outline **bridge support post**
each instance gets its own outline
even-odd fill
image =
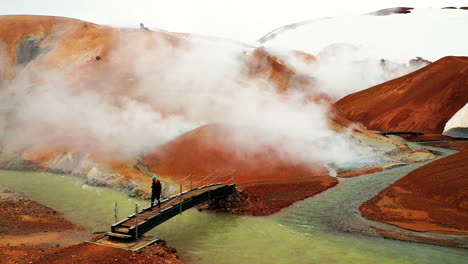
[[[179,214],[182,214],[182,184],[180,184],[180,196],[179,194],[180,198],[180,204],[179,202],[180,206],[180,210]]]
[[[138,225],[139,219],[138,212],[139,208],[138,204],[135,204],[135,238],[137,241],[138,237]]]
[[[114,212],[115,224],[118,220],[118,205],[116,200],[115,202]]]

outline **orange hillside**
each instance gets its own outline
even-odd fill
[[[445,123],[468,101],[468,57],[445,57],[415,72],[356,93],[347,96],[335,103],[335,107],[346,117],[353,121],[362,123],[370,129],[384,131],[411,131],[427,133],[442,133]]]
[[[394,183],[376,196],[362,205],[360,209],[364,217],[373,220],[387,223],[413,230],[425,232],[427,231],[444,233],[445,232],[468,233],[468,193],[466,187],[468,183],[468,151],[463,151],[430,163],[413,171]]]

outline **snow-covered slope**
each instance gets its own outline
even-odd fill
[[[446,124],[444,130],[443,134],[449,136],[459,138],[468,138],[468,102],[467,104],[457,112],[455,114]]]
[[[365,51],[368,56],[383,58],[400,63],[405,62],[414,57],[419,56],[429,60],[434,61],[448,55],[463,56],[468,55],[468,35],[463,33],[463,29],[468,25],[468,11],[459,9],[414,9],[408,14],[375,15],[376,13],[365,15],[313,20],[308,22],[284,26],[285,30],[279,29],[275,30],[276,34],[261,38],[260,44],[270,47],[284,47],[301,50],[313,54],[317,54],[327,46],[334,43],[344,43],[354,45]]]
[[[431,61],[435,61],[443,57],[452,55],[459,56],[468,56],[468,35],[462,33],[461,29],[468,25],[468,11],[459,9],[431,9],[389,8],[364,15],[333,18],[326,17],[290,24],[272,31],[258,40],[258,45],[262,45],[279,56],[286,50],[294,49],[304,51],[317,56],[316,62],[306,64],[285,58],[282,58],[296,69],[295,70],[314,77],[321,91],[336,100],[345,96],[402,76],[408,74],[425,66]]]

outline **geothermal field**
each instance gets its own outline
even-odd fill
[[[462,32],[468,25],[468,6],[431,8],[395,7],[358,15],[307,19],[272,29],[250,41],[186,32],[182,33],[145,26],[109,26],[66,17],[45,15],[0,15],[0,263],[243,263],[467,263],[468,256],[468,36]],[[150,208],[153,175],[162,183],[161,207]]]

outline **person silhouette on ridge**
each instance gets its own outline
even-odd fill
[[[162,185],[161,187],[161,182],[158,180],[156,176],[152,176],[152,184],[151,189],[152,187],[151,203],[151,207],[154,207],[154,201],[156,197],[158,201],[158,208],[160,208],[160,200]]]

